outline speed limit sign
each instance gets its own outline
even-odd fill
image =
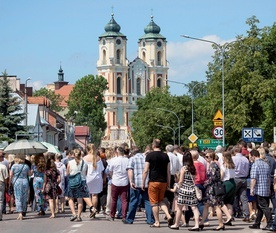
[[[217,126],[215,127],[214,127],[212,131],[214,138],[219,139],[221,139],[223,137],[224,133],[224,131],[222,127],[221,126]]]

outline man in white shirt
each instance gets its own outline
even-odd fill
[[[174,149],[173,153],[176,154],[179,160],[181,168],[183,165],[183,154],[181,150],[178,145],[174,145]]]
[[[4,157],[3,152],[2,155],[0,157],[0,221],[2,221],[2,214],[4,201],[5,193],[5,189],[7,188],[8,180],[8,171],[7,167],[3,164],[1,162],[3,161]]]
[[[124,156],[124,148],[122,147],[118,147],[117,150],[118,156],[113,158],[110,162],[109,168],[111,179],[112,177],[111,192],[111,201],[110,216],[107,220],[114,221],[115,216],[118,197],[120,196],[120,198],[122,206],[122,220],[124,223],[126,218],[127,212],[128,203],[129,183],[127,167],[128,163],[128,158]]]

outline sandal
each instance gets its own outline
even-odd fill
[[[73,221],[77,219],[77,215],[73,215],[70,217],[70,221]]]
[[[152,228],[160,228],[160,225],[157,225],[153,224],[149,226]]]
[[[96,214],[97,210],[92,206],[90,208],[90,218],[94,218]]]

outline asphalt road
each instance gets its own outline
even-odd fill
[[[167,227],[167,220],[162,220],[160,228],[150,228],[145,221],[145,213],[141,212],[137,212],[137,217],[134,223],[130,225],[123,224],[121,220],[117,219],[113,222],[107,221],[104,214],[98,214],[95,219],[90,220],[88,216],[88,212],[82,214],[83,222],[70,222],[69,220],[71,215],[69,209],[66,209],[66,212],[62,214],[57,214],[56,219],[49,219],[49,212],[46,212],[46,215],[42,217],[38,216],[36,212],[28,212],[26,218],[21,221],[16,220],[18,214],[11,214],[3,215],[3,220],[0,224],[0,233],[108,233],[106,232],[115,233],[148,233],[155,232],[153,233],[184,232],[189,232],[188,228],[182,227],[178,231],[172,230]],[[238,232],[236,233],[244,232],[263,233],[268,231],[258,230],[252,230],[247,227],[252,223],[245,223],[240,219],[236,219],[232,226],[226,226],[225,232]],[[204,228],[203,231],[210,232],[215,232],[211,230],[217,226],[217,221],[215,216],[210,219],[210,226]],[[161,219],[164,219],[164,214],[161,213]],[[189,222],[192,226],[193,221]],[[266,225],[263,222],[263,227]]]

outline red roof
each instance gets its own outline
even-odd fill
[[[37,104],[49,107],[50,105],[50,100],[45,97],[28,97],[28,103],[31,104]]]
[[[68,101],[69,97],[70,94],[75,85],[73,84],[67,84],[69,85],[65,85],[60,88],[61,89],[55,90],[55,94],[60,94],[60,96],[64,98],[60,105],[62,107],[68,107],[67,103],[65,102]]]

